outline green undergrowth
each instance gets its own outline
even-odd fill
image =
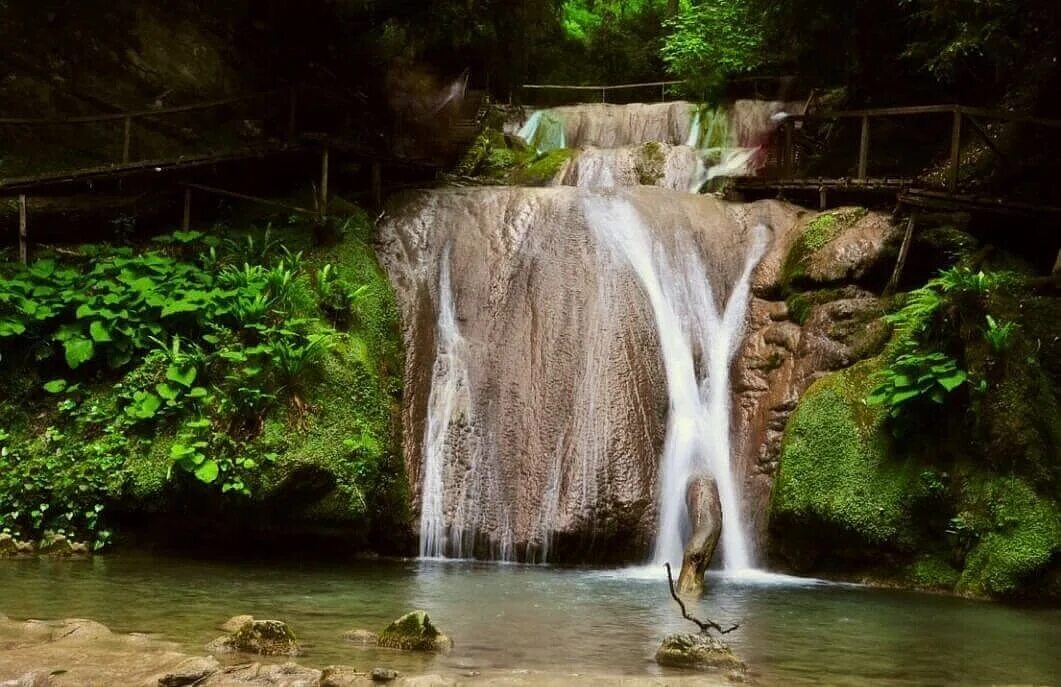
[[[245,509],[280,497],[298,509],[284,516],[340,522],[359,528],[405,520],[405,492],[394,420],[401,391],[401,345],[395,298],[369,244],[372,227],[362,212],[326,225],[309,226],[290,219],[284,229],[230,230],[231,239],[200,232],[176,232],[138,248],[93,245],[38,260],[27,268],[0,264],[0,428],[0,529],[28,539],[56,530],[105,545],[110,538],[107,513],[191,508],[186,498],[222,511]]]
[[[1061,507],[1061,416],[1058,399],[1056,324],[1059,311],[1057,299],[1032,292],[1023,274],[1002,270],[977,270],[964,264],[942,271],[926,285],[896,299],[896,310],[886,318],[894,334],[880,355],[820,379],[807,390],[786,425],[772,507],[772,522],[781,555],[798,567],[866,570],[893,575],[917,586],[980,596],[1012,597],[1050,595],[1061,557]],[[811,296],[789,297],[801,308]]]

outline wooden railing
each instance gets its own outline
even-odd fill
[[[956,105],[929,105],[924,106],[878,108],[831,112],[818,112],[786,115],[782,121],[778,148],[779,158],[779,177],[783,179],[798,179],[806,175],[796,168],[795,131],[811,122],[826,122],[851,119],[860,119],[860,132],[855,179],[861,181],[870,179],[870,153],[872,122],[887,118],[932,115],[941,115],[950,117],[949,156],[945,178],[945,188],[950,193],[957,193],[960,174],[963,135],[966,123],[996,156],[1005,156],[981,120],[991,120],[1061,129],[1061,120],[1041,118],[1019,113]]]
[[[656,88],[660,88],[660,101],[665,102],[667,98],[667,88],[686,83],[682,80],[670,80],[668,81],[657,81],[637,83],[610,85],[574,85],[552,84],[523,84],[520,89],[535,91],[550,91],[600,92],[600,103],[607,103],[607,94],[614,91]]]

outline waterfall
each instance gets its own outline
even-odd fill
[[[654,317],[665,369],[669,407],[658,498],[659,513],[653,560],[657,563],[681,564],[684,539],[690,534],[685,492],[698,474],[712,474],[718,486],[723,515],[722,543],[725,569],[738,570],[752,566],[730,452],[729,403],[729,368],[743,329],[751,273],[766,248],[767,229],[759,224],[738,282],[719,317],[711,282],[696,247],[679,240],[675,255],[669,255],[663,245],[653,240],[650,231],[633,206],[624,199],[594,194],[583,201],[587,220],[597,240],[634,272],[650,304]],[[707,362],[697,372],[696,358]]]
[[[690,192],[707,176],[703,146],[739,136],[748,141],[755,121],[770,121],[753,106],[703,112],[685,102],[627,106],[591,105],[535,112],[520,132],[534,146],[575,145],[578,151],[548,188],[494,187],[424,190],[397,199],[380,228],[379,254],[398,295],[407,350],[403,407],[404,443],[410,474],[418,477],[421,557],[459,556],[531,561],[628,560],[651,553],[653,560],[678,563],[690,528],[685,495],[691,479],[708,473],[716,479],[723,515],[721,558],[727,570],[746,569],[754,564],[741,500],[745,477],[734,468],[730,444],[730,367],[742,337],[752,273],[765,249],[769,231],[748,217],[764,217],[762,224],[795,223],[794,215],[772,200],[743,206]]]

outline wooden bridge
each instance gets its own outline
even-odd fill
[[[192,192],[238,198],[321,216],[327,214],[331,160],[336,155],[370,164],[370,194],[377,206],[382,200],[384,167],[410,167],[435,173],[445,162],[439,157],[395,154],[382,138],[369,136],[382,128],[364,119],[367,104],[340,97],[322,89],[298,87],[172,107],[63,118],[0,118],[0,144],[4,153],[0,165],[0,197],[18,198],[20,259],[27,260],[29,237],[27,197],[38,194],[91,191],[97,184],[130,178],[168,179],[183,190],[183,224],[186,229],[190,222]],[[315,208],[302,208],[196,182],[194,171],[244,162],[308,154],[320,157],[320,176],[315,181]],[[460,114],[448,124],[444,143],[451,147],[465,144],[476,131],[469,118]],[[54,155],[62,158],[58,164],[48,162]]]

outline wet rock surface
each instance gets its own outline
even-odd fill
[[[702,633],[679,633],[666,636],[656,654],[656,662],[663,666],[704,670],[736,671],[743,673],[746,665],[721,640]]]

